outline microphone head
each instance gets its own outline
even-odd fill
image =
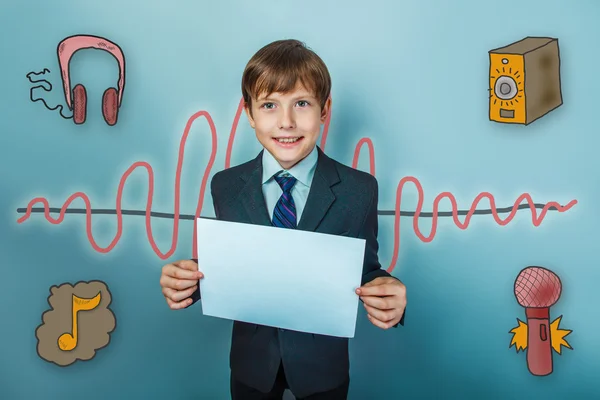
[[[514,288],[514,292],[517,300],[520,305],[526,308],[535,308],[550,307],[557,302],[561,294],[562,286],[559,277],[553,272],[545,268],[537,266],[531,266],[523,269],[516,278]]]

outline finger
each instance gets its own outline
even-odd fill
[[[164,296],[172,301],[177,302],[184,300],[190,297],[196,290],[198,286],[195,285],[185,290],[175,290],[165,287],[162,291]]]
[[[388,310],[393,308],[392,303],[393,298],[391,296],[387,297],[367,296],[362,296],[360,297],[364,304],[368,305],[375,308],[382,310]]]
[[[181,268],[192,271],[198,271],[198,263],[192,260],[181,260],[176,262],[173,264]]]
[[[184,290],[198,284],[198,279],[191,280],[185,279],[178,279],[163,275],[160,280],[160,285],[164,288],[168,288],[178,290]]]
[[[179,275],[174,275],[174,277],[182,279],[199,279],[203,278],[203,273],[198,270],[198,264],[190,260],[184,260],[177,263],[178,264],[174,264],[173,273]]]
[[[381,284],[381,279],[377,279],[377,278],[368,282],[361,286],[364,287],[374,286],[380,284]]]
[[[170,308],[175,310],[180,309],[186,308],[192,304],[193,300],[189,298],[185,300],[179,302],[175,302],[171,300],[168,298],[166,298],[167,303]]]
[[[391,328],[391,327],[396,324],[389,322],[384,322],[377,319],[368,314],[367,315],[367,316],[370,322],[374,325],[382,329],[387,329]]]
[[[370,306],[366,304],[364,304],[364,306],[368,314],[369,315],[382,322],[386,323],[391,321],[396,317],[395,314],[395,310],[383,310],[376,308]]]
[[[357,289],[357,293],[361,296],[390,296],[396,294],[396,286],[389,284],[382,284],[378,285],[368,286],[363,286]]]
[[[369,281],[362,285],[363,287],[376,286],[384,284],[391,282],[396,281],[396,278],[383,276],[380,276]]]
[[[163,275],[178,279],[197,280],[204,276],[200,271],[194,270],[185,269],[178,266],[174,264],[167,264],[163,269]]]

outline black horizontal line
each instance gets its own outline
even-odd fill
[[[116,209],[92,209],[91,214],[108,215],[117,215]],[[156,218],[161,218],[174,219],[174,213],[167,213],[151,211],[150,216]],[[142,216],[146,215],[146,210],[122,210],[121,214],[125,215]],[[64,210],[66,214],[86,214],[86,208],[72,208]],[[473,212],[474,215],[489,215],[493,213],[492,209],[480,209]],[[388,216],[396,215],[394,210],[379,210],[377,215]],[[455,213],[451,211],[439,211],[436,216],[443,217],[452,217]],[[514,206],[495,209],[497,213],[510,213],[514,208]],[[180,214],[178,219],[185,220],[194,220],[194,215],[186,214]],[[400,216],[413,216],[417,213],[414,211],[400,211]],[[31,213],[44,213],[45,209],[42,207],[35,207],[31,209]],[[419,217],[433,218],[433,212],[420,212]],[[518,210],[530,208],[530,204],[521,204],[517,206]],[[49,213],[61,213],[61,208],[49,208]],[[470,210],[457,210],[456,215],[467,215]],[[543,209],[547,204],[534,203],[535,209]],[[26,213],[28,208],[18,208],[16,213]],[[557,207],[551,206],[547,211],[558,211]],[[215,219],[212,217],[205,217],[201,216],[200,218],[209,219]]]

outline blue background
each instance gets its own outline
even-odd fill
[[[325,60],[333,78],[333,112],[326,153],[350,166],[355,145],[362,136],[373,139],[380,190],[379,210],[394,209],[398,180],[407,175],[417,177],[424,189],[423,211],[431,211],[436,195],[447,190],[455,195],[460,209],[468,209],[481,190],[493,193],[498,207],[511,206],[521,193],[530,193],[536,203],[579,201],[567,213],[549,212],[540,228],[532,225],[530,210],[521,210],[511,223],[501,228],[490,215],[474,216],[467,231],[459,229],[450,218],[440,218],[435,239],[426,244],[415,235],[410,217],[402,217],[400,254],[394,272],[408,287],[406,326],[386,332],[371,325],[360,308],[356,337],[351,342],[351,399],[424,398],[456,398],[471,395],[477,398],[586,398],[600,394],[597,305],[600,301],[597,241],[598,151],[598,16],[600,5],[593,1],[411,1],[191,2],[109,2],[4,2],[0,14],[2,73],[0,136],[0,247],[2,255],[0,398],[59,398],[84,393],[86,398],[228,398],[230,322],[202,316],[200,305],[178,312],[168,309],[158,284],[163,263],[191,256],[193,221],[181,221],[176,252],[166,261],[159,258],[148,243],[143,216],[124,217],[122,238],[109,254],[94,252],[85,235],[85,215],[68,214],[61,225],[52,225],[38,212],[21,225],[17,211],[35,197],[44,195],[53,207],[60,207],[73,192],[85,191],[94,208],[114,208],[118,183],[125,170],[136,161],[149,161],[156,176],[152,210],[173,213],[175,169],[180,138],[188,118],[200,109],[210,112],[218,131],[218,153],[210,176],[224,167],[229,132],[241,94],[240,81],[244,66],[255,51],[272,40],[291,37],[303,40]],[[564,105],[527,127],[488,121],[488,51],[527,36],[550,36],[559,38]],[[117,325],[109,345],[92,360],[60,368],[37,357],[35,328],[40,324],[50,287],[62,283],[102,279],[111,290]],[[554,356],[554,373],[544,378],[529,374],[524,353],[509,347],[511,330],[524,315],[512,292],[517,272],[529,265],[541,265],[556,271],[563,283],[563,296],[551,310],[551,319],[563,314],[561,327],[574,330],[567,338],[573,349]],[[53,92],[35,91],[52,105],[64,104],[55,46],[65,37],[79,33],[104,36],[123,47],[127,65],[126,86],[117,126],[106,126],[100,111],[103,89],[116,85],[118,65],[109,53],[91,50],[78,52],[71,63],[73,81],[85,84],[88,95],[88,121],[79,126],[29,100],[28,72],[50,68]],[[194,124],[186,149],[181,188],[181,213],[194,214],[202,176],[210,156],[211,142],[209,126],[202,118]],[[123,209],[145,209],[148,186],[147,172],[137,168],[125,187]],[[244,116],[238,129],[232,155],[232,166],[254,157],[261,150]],[[392,259],[394,217],[380,216],[380,258],[385,269]],[[93,235],[102,248],[116,235],[116,216],[93,215]],[[152,219],[153,234],[163,254],[171,248],[173,220]],[[402,210],[413,211],[419,198],[415,186],[408,183],[402,197]],[[214,216],[210,194],[207,190],[201,215]],[[368,170],[367,148],[363,148],[358,168]],[[419,227],[428,236],[432,219],[420,218]],[[451,210],[450,200],[443,199],[439,210]],[[79,198],[71,207],[85,207]],[[477,208],[490,208],[483,199]]]

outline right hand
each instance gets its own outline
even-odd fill
[[[168,304],[171,309],[182,309],[192,305],[191,295],[198,289],[199,279],[203,278],[203,274],[198,269],[198,264],[192,260],[180,260],[163,266],[160,280],[160,284],[162,288],[162,292]]]

